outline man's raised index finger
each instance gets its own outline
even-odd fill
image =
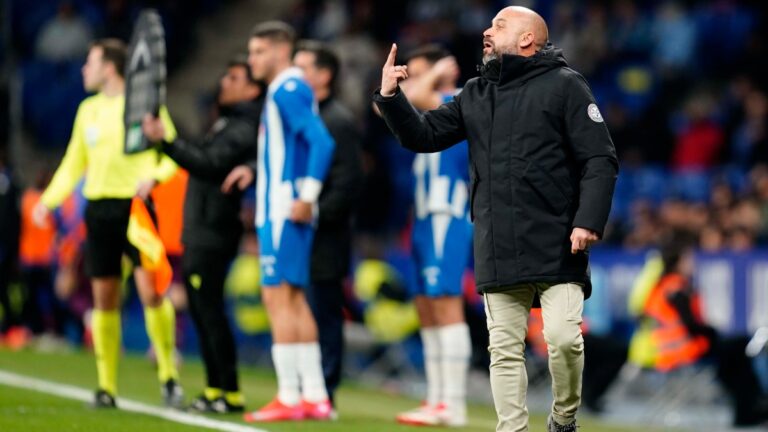
[[[385,66],[392,66],[394,65],[397,51],[397,45],[393,42],[389,55],[385,64]]]

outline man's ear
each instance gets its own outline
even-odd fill
[[[287,56],[292,65],[293,63],[293,49],[290,44],[286,43],[281,43],[279,48],[282,52],[280,53],[284,56]]]
[[[116,67],[114,63],[108,62],[104,62],[103,65],[104,71],[109,75],[113,74],[118,76],[122,76],[122,74],[118,72]]]
[[[528,48],[533,45],[535,38],[533,33],[531,32],[525,32],[520,36],[519,41],[519,47],[520,49],[524,49]]]

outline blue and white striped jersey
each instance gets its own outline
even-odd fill
[[[415,178],[415,211],[417,220],[425,219],[432,214],[449,214],[456,218],[467,218],[468,206],[468,188],[469,180],[468,143],[464,141],[438,153],[419,154],[414,158],[413,170]],[[452,99],[454,95],[445,95],[443,99],[447,102]]]
[[[256,227],[260,229],[270,229],[272,248],[279,249],[284,226],[290,214],[292,203],[297,199],[316,204],[322,188],[322,184],[331,163],[335,144],[320,117],[312,91],[303,79],[299,68],[289,68],[278,75],[269,86],[262,116],[258,139],[258,162],[256,192]]]

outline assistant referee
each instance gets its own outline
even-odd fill
[[[86,249],[86,270],[91,278],[94,301],[92,320],[93,341],[98,375],[98,386],[93,405],[97,407],[115,407],[117,365],[121,342],[120,301],[122,255],[128,253],[135,265],[134,275],[140,298],[144,306],[146,328],[157,357],[161,392],[167,405],[179,405],[183,396],[173,358],[175,339],[175,313],[169,300],[156,293],[151,273],[139,267],[138,251],[128,244],[127,233],[132,198],[136,195],[146,200],[155,185],[170,178],[178,167],[167,157],[160,157],[153,151],[130,155],[124,153],[124,127],[125,83],[123,75],[127,54],[126,46],[117,39],[103,39],[92,43],[82,74],[86,90],[97,94],[85,99],[79,106],[66,153],[52,180],[34,211],[33,218],[38,225],[44,225],[50,210],[57,208],[72,192],[85,173],[84,195],[87,200],[85,220],[87,230]],[[167,139],[173,139],[176,133],[167,111],[163,108],[160,113],[166,125]]]

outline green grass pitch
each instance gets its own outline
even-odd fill
[[[171,422],[159,418],[117,410],[93,410],[85,406],[82,402],[36,392],[0,385],[0,431],[4,432],[127,431],[153,432],[158,431],[175,431],[184,432],[204,429]],[[389,394],[347,383],[340,389],[338,396],[339,420],[331,422],[309,422],[254,425],[271,432],[292,431],[351,431],[382,432],[411,430],[428,432],[448,429],[442,428],[417,428],[398,425],[392,420],[397,412],[415,407],[417,401],[398,395]],[[89,352],[65,354],[43,354],[30,351],[12,352],[0,349],[0,370],[11,372],[58,383],[67,384],[89,389],[94,388],[96,379],[94,360]],[[138,356],[128,355],[121,358],[119,374],[119,396],[150,404],[160,404],[159,387],[154,369],[148,360]],[[270,400],[276,389],[272,371],[250,368],[241,368],[241,379],[248,406],[254,409]],[[491,431],[495,429],[495,415],[492,406],[474,405],[469,409],[470,423],[468,427],[449,430],[464,431]],[[188,397],[198,394],[203,388],[202,369],[199,361],[188,361],[182,366],[181,379]],[[607,426],[587,418],[580,420],[581,430],[592,432],[605,432],[636,431],[640,429]],[[545,416],[533,415],[531,421],[531,431],[545,431]],[[211,416],[216,419],[240,423],[241,415]]]

